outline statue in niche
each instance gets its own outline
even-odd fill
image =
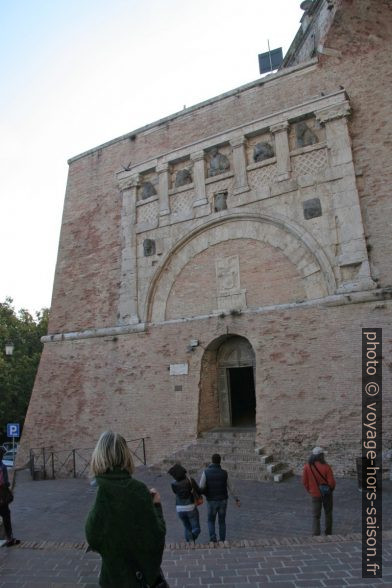
[[[223,173],[230,169],[230,163],[228,158],[223,154],[218,151],[218,148],[213,148],[211,151],[211,156],[208,173],[209,178]]]
[[[190,170],[187,168],[183,168],[176,173],[175,186],[176,188],[192,183],[192,176]]]
[[[154,186],[151,182],[148,181],[143,183],[141,190],[141,199],[146,199],[157,194]]]
[[[259,162],[273,157],[274,156],[274,152],[272,147],[269,143],[265,142],[260,142],[255,145],[253,152],[253,156],[254,162]]]
[[[150,256],[154,255],[156,251],[156,247],[155,240],[151,239],[145,239],[143,242],[143,246],[144,256]]]
[[[316,134],[311,130],[305,122],[299,122],[296,126],[296,137],[297,147],[303,147],[314,144],[318,142],[318,138]]]
[[[214,212],[219,212],[227,209],[227,198],[228,194],[226,190],[221,192],[217,192],[214,196]]]

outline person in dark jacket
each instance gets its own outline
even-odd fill
[[[184,527],[185,539],[188,542],[195,542],[201,531],[200,526],[198,509],[195,503],[195,499],[193,493],[193,489],[201,496],[201,490],[194,479],[187,476],[187,470],[179,463],[171,467],[168,472],[175,480],[171,486],[173,491],[176,496],[176,511]]]
[[[109,431],[102,434],[92,455],[91,472],[95,477],[98,488],[95,503],[88,516],[85,527],[87,541],[92,550],[96,551],[101,555],[102,561],[99,583],[104,588],[136,588],[141,586],[136,576],[136,572],[141,572],[146,583],[153,587],[161,581],[160,568],[164,547],[166,529],[161,506],[159,493],[154,489],[149,490],[142,482],[135,480],[132,476],[134,468],[130,451],[124,438],[120,435]]]
[[[8,503],[7,503],[3,497],[3,495],[10,493],[4,490],[9,489],[10,485],[8,475],[7,467],[2,463],[2,459],[6,451],[3,447],[0,447],[0,515],[3,520],[4,529],[6,537],[6,541],[5,546],[10,547],[19,544],[21,540],[18,540],[13,537],[13,533],[11,521],[11,515]]]
[[[322,447],[315,447],[312,451],[308,462],[303,469],[302,480],[306,489],[311,496],[312,502],[313,530],[313,535],[316,536],[320,535],[320,523],[322,507],[324,508],[325,518],[325,535],[332,535],[332,520],[333,502],[332,493],[335,488],[336,484],[331,467],[325,462],[324,453]],[[321,483],[329,486],[331,490],[330,494],[326,497],[322,498],[319,486]]]
[[[212,462],[203,473],[199,485],[207,500],[208,524],[209,533],[211,542],[217,542],[215,527],[216,518],[218,514],[219,536],[220,541],[225,541],[226,537],[226,514],[228,498],[228,493],[232,494],[237,506],[240,506],[240,502],[237,496],[235,496],[229,484],[227,471],[221,468],[221,455],[215,454],[211,458]]]

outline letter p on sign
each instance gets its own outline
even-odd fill
[[[18,437],[19,439],[20,433],[20,428],[19,424],[14,423],[11,423],[7,424],[7,437],[11,438]]]

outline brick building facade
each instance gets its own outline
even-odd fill
[[[256,426],[256,446],[266,448],[298,470],[313,445],[326,446],[337,473],[351,473],[361,448],[361,327],[383,327],[385,392],[390,387],[392,266],[390,187],[392,183],[390,94],[392,75],[390,56],[392,29],[391,2],[384,0],[316,0],[307,7],[299,30],[280,71],[137,130],[71,159],[64,209],[49,328],[23,434],[22,447],[92,447],[101,431],[112,427],[127,438],[148,437],[148,459],[151,464],[197,438],[201,432],[218,427]],[[392,447],[391,398],[384,393],[384,448]]]

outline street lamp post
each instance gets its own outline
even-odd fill
[[[11,341],[7,341],[5,344],[5,353],[7,357],[9,357],[13,355],[14,347],[14,343]]]

